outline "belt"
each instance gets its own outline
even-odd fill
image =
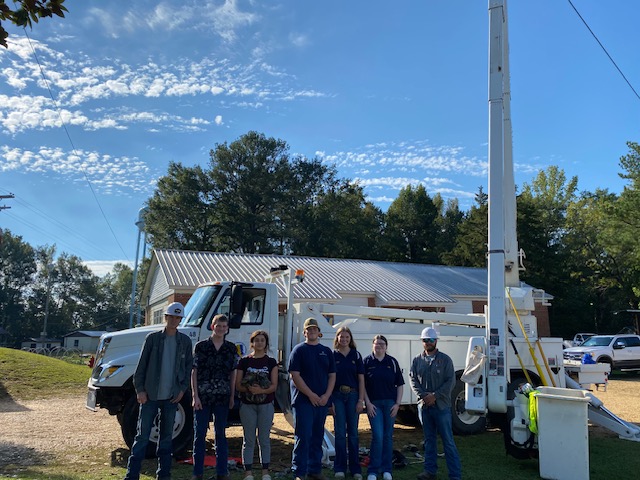
[[[347,385],[342,385],[338,387],[341,394],[342,393],[348,393],[355,392],[358,390]]]

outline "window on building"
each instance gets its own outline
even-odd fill
[[[74,339],[74,344],[73,346],[77,348],[79,345],[79,339]]]

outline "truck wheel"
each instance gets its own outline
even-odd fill
[[[458,377],[455,386],[452,392],[452,425],[454,434],[461,435],[468,435],[481,433],[485,431],[486,427],[486,417],[469,413],[466,409],[465,404],[465,384]]]
[[[173,431],[173,452],[174,456],[179,457],[191,447],[193,439],[193,413],[191,403],[191,396],[186,393],[177,408]],[[132,395],[126,403],[122,413],[121,431],[126,444],[131,450],[137,431],[137,425],[139,410],[139,406],[135,395]],[[146,453],[147,458],[155,457],[159,430],[158,429],[158,416],[156,416],[152,430],[149,438],[149,442]]]

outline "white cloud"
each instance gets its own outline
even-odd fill
[[[39,67],[25,47],[26,39],[17,38],[14,42],[17,47],[8,52],[0,50],[0,76],[6,86],[0,96],[0,130],[12,134],[34,129],[57,128],[62,126],[61,117],[66,124],[79,126],[88,130],[107,129],[128,129],[128,122],[136,121],[136,115],[122,116],[118,110],[134,108],[136,98],[153,107],[149,99],[163,100],[190,96],[230,103],[243,108],[262,108],[269,102],[280,100],[291,101],[328,97],[327,93],[308,88],[293,86],[296,78],[262,61],[242,65],[234,64],[225,59],[203,58],[197,60],[175,59],[173,63],[149,61],[140,65],[130,65],[119,62],[102,65],[93,57],[79,55],[73,60],[41,43],[37,43],[40,61],[48,80],[46,84],[42,81]],[[177,129],[185,129],[185,123],[176,115],[166,111],[163,116],[167,120],[162,127],[156,126],[158,130],[174,128],[172,122],[177,124]],[[49,96],[49,89],[55,92],[55,103]],[[229,10],[236,3],[227,1]],[[175,106],[165,100],[162,105]],[[208,125],[204,120],[199,125]]]
[[[83,261],[83,264],[89,268],[94,274],[100,277],[103,277],[108,274],[113,273],[113,268],[117,263],[121,263],[133,268],[133,262],[128,260],[97,260],[95,261]]]
[[[217,125],[222,125],[223,122],[222,117],[221,115],[217,115],[214,120],[214,123]]]
[[[4,145],[0,147],[0,172],[18,171],[24,173],[39,173],[52,174],[72,180],[81,181],[89,180],[94,187],[109,193],[119,192],[124,193],[140,192],[147,193],[151,191],[149,181],[153,174],[145,163],[134,157],[114,157],[96,152],[79,150],[68,152],[59,148],[41,147],[36,151],[30,151]]]

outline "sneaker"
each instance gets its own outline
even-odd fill
[[[269,474],[265,474],[262,476],[262,480],[272,480],[270,475]],[[247,480],[246,477],[245,480]]]
[[[245,476],[243,480],[254,480],[254,476],[250,474],[250,475]]]
[[[384,472],[383,475],[383,480],[392,480],[392,476],[390,472]]]
[[[377,478],[375,474],[370,474],[367,476],[367,480],[377,480]]]
[[[341,480],[345,478],[345,473],[343,472],[335,472],[335,476],[334,474],[335,479]]]
[[[356,473],[358,474],[354,474],[353,477],[354,480],[361,480],[363,479],[362,474]]]

